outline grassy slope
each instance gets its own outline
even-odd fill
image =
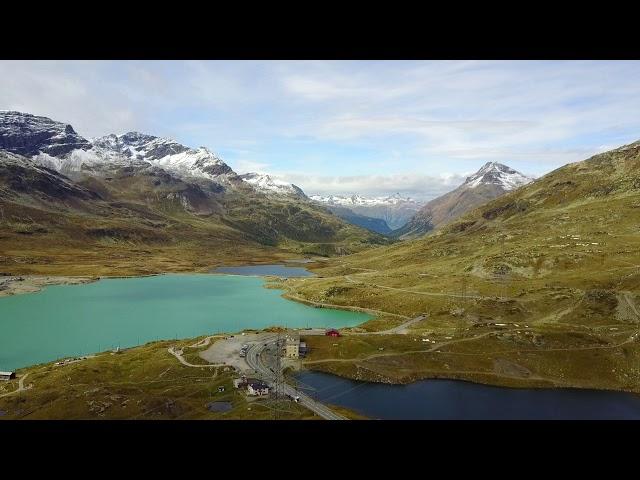
[[[324,362],[308,366],[354,377],[403,382],[418,378],[438,376],[466,378],[492,383],[547,384],[638,390],[640,357],[637,341],[628,339],[639,330],[640,294],[640,145],[634,145],[626,149],[607,153],[556,170],[531,184],[484,205],[431,236],[332,260],[315,272],[325,278],[286,281],[285,285],[295,294],[314,301],[376,309],[412,317],[424,312],[430,317],[416,325],[415,338],[390,349],[401,354],[355,362]],[[446,345],[442,352],[400,353],[415,350],[423,335],[441,341],[470,339]],[[346,352],[355,338],[344,338]],[[319,360],[317,350],[308,360]],[[367,352],[379,352],[373,345]],[[487,323],[507,323],[505,327]]]
[[[0,419],[241,419],[273,419],[273,411],[263,399],[252,400],[233,388],[233,380],[237,375],[222,368],[193,368],[182,365],[166,350],[171,346],[183,347],[190,362],[197,356],[197,348],[188,348],[200,339],[154,342],[115,354],[106,352],[83,361],[55,367],[52,362],[19,370],[19,375],[28,374],[24,386],[33,385],[30,389],[8,396],[1,395],[17,389],[18,379],[0,384],[0,409],[5,413]],[[279,419],[319,419],[313,413],[292,402],[282,402]],[[232,410],[222,413],[208,411],[206,404],[213,401],[227,401],[232,403]],[[356,413],[340,410],[344,414],[359,419]],[[220,386],[226,387],[224,392],[217,392]]]

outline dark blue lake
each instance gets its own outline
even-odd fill
[[[308,277],[314,275],[303,267],[292,267],[284,265],[249,265],[247,266],[239,266],[219,267],[213,270],[212,273],[217,273],[238,275],[259,276],[276,276],[285,278],[294,277]]]
[[[426,380],[407,385],[390,385],[354,381],[318,372],[305,371],[295,375],[300,384],[312,388],[305,391],[321,401],[351,409],[373,419],[404,420],[486,420],[501,419],[508,420],[529,419],[533,420],[606,419],[640,419],[640,396],[632,393],[574,389],[518,389],[497,387],[452,380]]]

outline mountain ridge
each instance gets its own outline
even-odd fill
[[[301,196],[267,195],[241,178],[221,159],[205,147],[189,148],[172,140],[136,132],[98,137],[93,144],[77,134],[71,125],[45,118],[17,112],[0,112],[0,200],[2,204],[0,250],[15,252],[9,257],[0,257],[0,263],[23,256],[38,266],[25,269],[24,264],[11,264],[11,270],[24,273],[44,268],[35,252],[46,252],[45,259],[66,257],[56,243],[71,252],[82,251],[92,258],[87,267],[89,272],[104,259],[101,251],[125,252],[128,258],[141,248],[160,250],[183,248],[174,256],[183,257],[208,249],[210,258],[215,259],[229,249],[238,253],[228,255],[232,259],[243,250],[262,257],[256,250],[263,248],[278,256],[285,252],[324,255],[342,254],[386,242],[383,237],[345,222]],[[139,265],[131,272],[149,271]],[[220,244],[212,249],[211,242]]]

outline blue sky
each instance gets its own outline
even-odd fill
[[[567,163],[584,159],[595,153],[640,139],[640,61],[167,61],[64,61],[0,61],[0,109],[21,110],[72,124],[80,134],[89,137],[134,130],[175,139],[189,146],[208,146],[238,172],[256,171],[267,172],[300,185],[308,193],[354,193],[380,195],[398,192],[426,200],[451,189],[487,161],[500,161],[526,174],[541,175]]]

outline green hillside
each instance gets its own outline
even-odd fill
[[[322,208],[299,199],[273,199],[242,186],[226,190],[212,182],[188,183],[157,168],[134,169],[130,167],[115,169],[110,176],[88,176],[74,181],[52,170],[33,166],[18,156],[0,153],[0,272],[7,274],[130,275],[174,271],[205,270],[220,263],[272,261],[301,254],[330,255],[349,253],[390,242],[383,237],[343,221]]]
[[[639,390],[640,353],[636,334],[640,326],[640,142],[560,168],[530,184],[479,207],[431,236],[332,260],[315,272],[324,278],[286,281],[290,293],[311,301],[369,308],[412,317],[427,312],[428,318],[414,326],[413,334],[454,341],[444,351],[402,355],[407,349],[416,350],[413,339],[398,349],[399,356],[387,356],[357,362],[373,380],[377,372],[389,381],[403,381],[432,376],[469,378],[490,383],[531,384],[526,378],[539,377],[557,385]],[[326,362],[312,366],[356,377],[352,365]],[[512,377],[503,373],[506,364],[511,365]]]

